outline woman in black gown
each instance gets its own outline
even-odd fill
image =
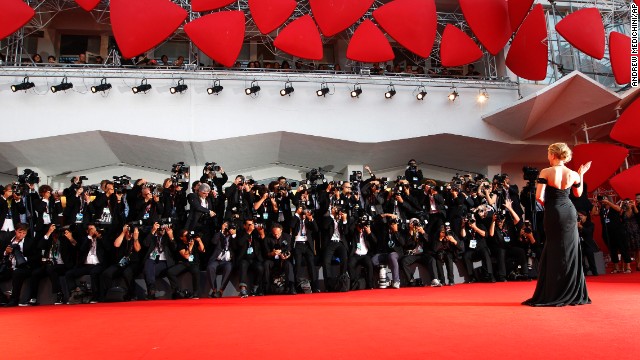
[[[541,170],[536,191],[536,200],[544,206],[544,228],[546,235],[546,239],[539,266],[539,275],[537,285],[533,297],[522,304],[532,306],[557,306],[591,304],[586,287],[585,278],[582,267],[582,255],[580,247],[577,223],[577,212],[569,198],[569,193],[572,189],[575,196],[581,197],[583,177],[590,167],[590,162],[580,166],[577,173],[565,167],[565,163],[571,160],[571,151],[565,143],[558,143],[548,146],[548,157],[551,167]]]

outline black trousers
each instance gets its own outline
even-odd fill
[[[124,267],[117,265],[113,265],[108,268],[101,274],[102,296],[105,296],[107,291],[113,286],[114,278],[122,277],[125,281],[130,298],[135,297],[135,278],[142,270],[142,264],[138,262],[133,262]]]
[[[210,258],[207,268],[208,277],[212,290],[219,290],[223,293],[229,282],[231,273],[233,268],[233,264],[229,261],[217,260],[213,258]],[[217,274],[222,271],[222,276],[221,285],[218,289],[217,284]]]
[[[347,249],[341,241],[330,241],[326,243],[322,257],[323,274],[325,281],[330,278],[336,278],[341,275],[347,272],[348,262],[348,258]],[[333,270],[331,264],[332,260],[334,256],[340,259],[340,267],[339,274],[333,274]]]
[[[68,270],[64,264],[45,264],[44,266],[36,268],[32,271],[32,275],[30,283],[30,298],[38,298],[38,291],[39,283],[44,277],[49,277],[51,284],[52,293],[56,294],[62,291],[60,283],[60,277],[65,275]]]
[[[496,255],[498,266],[498,278],[502,280],[506,278],[506,258],[513,258],[517,264],[521,266],[522,272],[523,275],[527,275],[527,258],[525,250],[521,248],[515,247],[509,247],[505,248],[495,248],[494,251]]]
[[[102,264],[84,264],[76,267],[66,272],[65,277],[67,287],[69,291],[73,290],[77,285],[76,280],[79,276],[90,275],[91,281],[91,289],[93,293],[93,298],[98,298],[100,289],[100,281],[99,281],[101,273],[105,270],[105,266]]]
[[[272,275],[276,274],[281,272],[285,274],[286,281],[289,285],[294,284],[295,278],[293,269],[293,265],[289,259],[285,260],[277,259],[273,260],[269,259],[264,261],[264,279],[267,286],[266,288],[267,292],[272,291],[270,286],[273,282]]]
[[[467,249],[463,256],[466,268],[470,278],[475,278],[473,264],[473,259],[478,259],[482,260],[482,265],[489,275],[489,276],[493,276],[493,271],[491,258],[489,248],[485,247],[480,247],[473,249]]]
[[[264,266],[261,262],[256,259],[244,259],[239,262],[238,266],[240,270],[240,280],[239,287],[248,287],[249,277],[249,270],[253,273],[254,286],[260,286],[262,283],[265,270]]]
[[[437,276],[441,284],[445,284],[445,279],[443,271],[443,266],[446,266],[447,277],[449,285],[455,283],[453,270],[454,264],[454,254],[445,250],[444,252],[440,253],[436,256],[436,260]]]
[[[302,277],[302,268],[303,258],[306,263],[308,275],[309,279],[311,283],[312,290],[318,290],[318,278],[314,260],[314,255],[313,251],[307,242],[304,242],[297,242],[293,250],[293,256],[295,264],[295,271],[296,281],[299,281]]]
[[[185,272],[190,272],[192,279],[192,289],[194,294],[198,296],[199,292],[200,276],[199,263],[195,262],[180,262],[175,265],[169,268],[167,272],[167,276],[169,280],[171,289],[174,292],[178,290],[178,281],[177,277],[181,274]]]
[[[584,257],[586,257],[586,263],[583,262],[583,267],[585,275],[589,269],[593,275],[598,275],[597,267],[596,266],[595,257],[594,255],[595,253],[590,247],[586,246],[582,246],[582,244],[581,243],[582,252]],[[638,261],[638,259],[635,260]]]
[[[360,277],[360,273],[358,270],[358,266],[362,266],[365,270],[366,274],[365,280],[367,289],[373,289],[374,279],[373,266],[370,255],[360,255],[354,254],[349,258],[348,265],[350,276],[353,282],[357,282]]]
[[[408,281],[413,280],[413,274],[411,271],[410,266],[416,263],[424,265],[428,270],[432,279],[435,279],[437,276],[436,261],[430,254],[425,253],[418,255],[406,255],[401,258],[400,263],[401,268]]]
[[[146,259],[144,265],[144,275],[148,294],[156,290],[156,285],[155,287],[156,279],[159,277],[166,275],[168,268],[167,261],[165,260],[156,262],[154,259]]]
[[[624,233],[625,232],[615,229],[610,229],[607,227],[608,240],[607,244],[610,251],[611,260],[615,265],[620,261],[617,254],[620,254],[622,259],[624,263],[630,263],[631,261],[628,249],[628,242]]]
[[[26,268],[18,268],[13,270],[2,278],[0,278],[0,281],[11,279],[12,285],[12,292],[10,298],[10,303],[18,304],[20,299],[20,295],[24,282],[29,278],[30,278],[32,273],[31,270],[25,267]]]

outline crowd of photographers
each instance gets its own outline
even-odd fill
[[[173,176],[159,185],[121,175],[92,186],[83,185],[84,177],[74,177],[67,189],[55,193],[49,185],[40,185],[36,172],[26,171],[16,182],[0,189],[0,219],[4,219],[0,235],[0,249],[4,249],[0,270],[0,280],[11,280],[13,290],[5,301],[11,306],[37,304],[39,281],[49,277],[56,304],[75,301],[72,297],[83,291],[90,294],[90,302],[136,300],[135,278],[144,276],[148,299],[156,299],[156,280],[167,276],[174,298],[196,298],[200,292],[200,271],[206,271],[214,298],[221,297],[233,272],[239,277],[239,295],[243,297],[285,293],[289,294],[321,292],[315,265],[322,265],[325,291],[337,291],[422,285],[422,278],[414,278],[413,263],[423,264],[429,273],[432,286],[454,285],[454,263],[464,268],[467,283],[526,280],[535,275],[535,261],[541,252],[544,239],[540,207],[532,199],[537,170],[525,168],[525,178],[530,182],[521,193],[505,173],[490,179],[472,175],[457,176],[443,186],[425,178],[414,160],[410,160],[404,175],[392,181],[378,177],[367,167],[368,176],[353,171],[348,181],[326,181],[320,169],[312,169],[298,185],[283,177],[264,186],[238,174],[228,187],[229,178],[222,168],[214,163],[206,163],[201,180],[189,183],[188,166],[180,162],[172,167]],[[191,273],[192,289],[179,289],[178,275],[187,272]],[[20,293],[24,283],[29,283],[29,303],[20,303]],[[90,289],[82,288],[78,281],[84,275],[91,276]],[[123,278],[124,287],[114,286],[116,278]],[[64,278],[68,295],[61,288],[60,278]],[[482,261],[482,267],[473,269],[475,261]],[[391,282],[387,277],[387,268],[391,273]]]

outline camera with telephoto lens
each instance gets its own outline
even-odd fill
[[[30,169],[24,169],[23,174],[18,176],[18,182],[23,185],[28,184],[35,184],[40,182],[39,174]]]
[[[371,222],[371,216],[367,215],[363,215],[358,218],[357,223],[358,226],[363,227],[370,226]]]
[[[410,221],[409,224],[415,228],[421,227],[425,227],[424,226],[421,220],[418,219],[414,219]]]
[[[162,218],[158,221],[157,221],[160,226],[164,228],[167,228],[172,226],[173,222],[173,218]]]
[[[501,221],[505,219],[506,217],[506,211],[504,210],[500,210],[495,212],[496,218],[497,221]]]
[[[602,195],[597,195],[596,198],[598,202],[600,202],[604,200],[606,198]]]
[[[274,244],[273,250],[281,250],[281,255],[285,257],[289,257],[290,256],[290,252],[287,250],[282,250],[287,248],[287,241],[283,240],[282,243],[278,243]]]
[[[11,187],[14,194],[18,196],[21,196],[22,194],[22,186],[20,186],[20,184],[14,182]]]
[[[445,225],[445,232],[447,236],[453,236],[453,232],[451,226],[449,222],[445,222],[444,227]]]
[[[78,179],[80,185],[84,180],[88,180],[88,177],[84,176],[79,176]]]
[[[524,232],[527,234],[531,234],[533,232],[531,222],[529,220],[525,220],[524,223]]]
[[[476,221],[475,217],[473,213],[467,213],[463,220],[465,220],[470,224],[472,224],[476,222]]]

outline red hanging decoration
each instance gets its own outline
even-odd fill
[[[506,64],[514,73],[523,78],[536,81],[545,80],[547,71],[548,47],[546,40],[547,34],[544,11],[541,4],[537,4],[525,19],[514,39],[512,42],[507,55]]]
[[[534,1],[535,0],[508,0],[508,9],[510,26],[512,32],[516,32],[519,27],[522,23],[526,16],[529,12]]]
[[[573,159],[567,164],[572,170],[577,170],[579,166],[589,161],[592,162],[590,170],[584,176],[584,180],[588,185],[588,189],[594,190],[606,182],[619,168],[628,154],[628,150],[622,147],[610,144],[602,143],[590,143],[575,146],[573,150]]]
[[[245,32],[245,17],[243,11],[224,11],[210,14],[195,20],[187,24],[184,29],[187,34],[197,47],[201,50],[208,56],[226,67],[230,67],[234,65],[241,50],[243,44]]]
[[[283,51],[294,56],[311,60],[321,60],[323,56],[323,49],[320,34],[313,20],[310,15],[305,15],[292,22],[283,29],[274,41],[274,46]]]
[[[610,134],[611,138],[624,144],[636,147],[640,147],[640,98],[638,98],[628,107],[627,107],[617,120]]]
[[[460,5],[464,16],[472,30],[482,45],[493,55],[497,55],[505,46],[512,34],[509,17],[508,6],[506,0],[459,0]]]
[[[348,59],[363,62],[385,62],[394,58],[393,50],[386,37],[383,33],[372,21],[367,19],[360,24],[353,35],[348,46],[346,55]]]
[[[344,30],[355,23],[358,19],[362,17],[371,6],[374,0],[309,0],[313,16],[324,36],[332,36]]]
[[[187,17],[187,12],[179,6],[168,0],[111,0],[110,5],[112,30],[119,48],[124,58],[131,58],[147,51],[158,45],[172,34],[184,21]]]
[[[403,46],[417,55],[425,58],[430,56],[436,34],[437,22],[436,10],[434,0],[394,0],[377,9],[373,12],[373,16],[379,25],[394,39]]]
[[[270,33],[282,25],[285,21],[289,19],[298,4],[295,0],[249,0],[248,2],[251,15],[256,25],[262,34],[268,34]]]
[[[192,11],[196,12],[200,12],[214,10],[219,8],[224,7],[236,1],[234,0],[192,0],[191,5]]]
[[[447,24],[443,34],[440,46],[440,55],[442,66],[447,67],[451,67],[460,66],[475,62],[481,58],[483,54],[481,50],[471,38],[461,30],[452,24]]]
[[[572,45],[586,54],[597,59],[603,59],[605,51],[605,29],[598,8],[585,8],[568,15],[558,23],[555,27],[559,34],[567,40]]]
[[[0,0],[0,41],[17,31],[31,20],[35,15],[35,11],[22,0]]]
[[[611,32],[609,39],[609,46],[610,60],[615,80],[617,84],[622,85],[630,83],[631,79],[631,38],[618,32]]]

